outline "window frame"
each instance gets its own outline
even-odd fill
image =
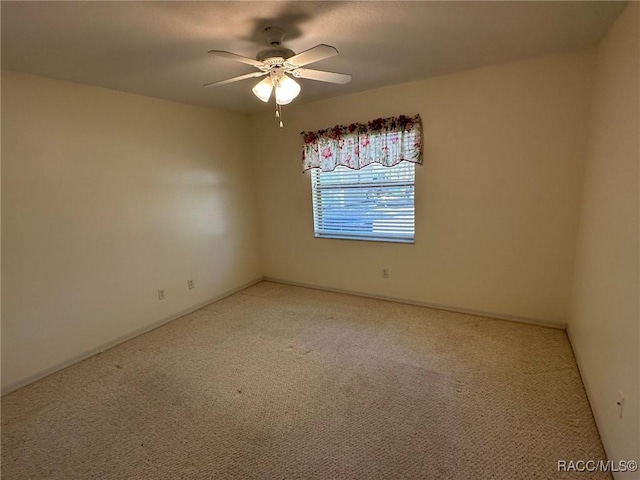
[[[404,161],[392,166],[384,166],[378,163],[374,163],[359,170],[353,170],[340,165],[330,172],[323,172],[318,169],[311,169],[311,185],[314,234],[315,238],[381,242],[392,243],[415,244],[415,163]],[[348,210],[342,218],[337,205],[336,195],[340,196],[342,190],[341,202],[350,201],[354,203],[349,207],[358,217],[350,217],[366,225],[360,230],[352,221],[343,219],[349,218]],[[395,180],[376,180],[372,178],[388,170],[396,169],[399,178]],[[361,175],[371,181],[355,182],[344,181],[344,177],[354,177],[346,180],[352,180]],[[330,177],[339,173],[343,178],[339,181],[330,182]],[[391,210],[392,215],[387,215],[385,210],[389,210],[388,202],[395,203]],[[328,208],[322,205],[327,203],[333,203],[332,212],[327,213]],[[393,200],[394,195],[398,197],[410,196],[402,201]],[[370,198],[375,198],[376,202],[363,207],[362,203],[369,203]],[[373,197],[368,195],[373,189],[377,190]],[[383,197],[384,192],[392,196]],[[332,220],[325,219],[328,214]],[[362,194],[356,190],[363,190]]]

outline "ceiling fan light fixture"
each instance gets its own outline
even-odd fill
[[[275,88],[276,102],[279,105],[286,105],[290,103],[299,95],[301,88],[299,84],[294,80],[286,75],[283,74],[281,78],[279,79]]]
[[[273,84],[269,76],[258,83],[253,87],[252,92],[262,101],[266,103],[269,99],[271,95],[273,88]]]

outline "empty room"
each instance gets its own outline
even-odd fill
[[[619,1],[451,1],[77,2],[1,1],[1,475],[3,479],[505,479],[640,479],[640,148],[640,3]]]

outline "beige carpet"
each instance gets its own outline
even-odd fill
[[[603,450],[567,338],[563,331],[271,283],[263,282],[2,398],[2,479],[16,479],[465,479],[610,478],[608,474],[561,474],[556,471],[557,460],[604,459]]]

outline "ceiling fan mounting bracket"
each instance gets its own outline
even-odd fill
[[[266,27],[264,30],[264,34],[269,44],[275,47],[280,46],[283,40],[285,35],[285,31],[278,27]]]

